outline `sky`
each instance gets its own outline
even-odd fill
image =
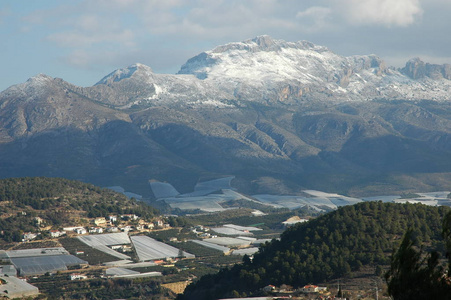
[[[337,54],[347,56],[353,55],[376,54],[386,61],[389,66],[402,67],[409,58],[419,57],[426,62],[442,64],[451,62],[451,0],[215,0],[0,0],[0,64],[0,92],[12,85],[24,82],[29,78],[41,73],[60,78],[79,86],[91,86],[116,69],[123,68],[138,62],[150,66],[155,73],[175,74],[188,59],[202,52],[227,43],[240,41],[266,34],[274,38],[292,42],[304,40],[327,47]]]

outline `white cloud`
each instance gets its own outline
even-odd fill
[[[305,10],[301,11],[300,11],[296,14],[296,18],[300,20],[310,22],[310,31],[317,31],[322,30],[327,27],[329,26],[327,19],[331,14],[331,9],[328,7],[313,6],[315,7],[310,7]]]
[[[117,32],[87,32],[78,30],[61,32],[49,35],[47,38],[48,40],[56,43],[60,46],[64,47],[77,48],[81,48],[90,47],[95,44],[110,43],[128,46],[128,47],[132,47],[135,45],[134,38],[134,33],[130,30],[125,29]]]
[[[337,5],[341,6],[342,11],[344,11],[346,17],[348,17],[348,21],[352,23],[363,24],[376,24],[388,26],[400,26],[404,27],[412,24],[423,15],[423,10],[420,4],[419,0],[347,0],[337,2]]]
[[[36,28],[46,28],[45,40],[50,46],[65,48],[61,52],[64,62],[81,67],[99,64],[122,67],[121,62],[133,62],[138,52],[141,57],[150,56],[147,62],[154,66],[164,61],[166,65],[183,63],[190,56],[182,57],[182,52],[173,53],[178,57],[168,58],[168,50],[172,48],[182,48],[185,54],[193,55],[227,42],[238,41],[264,34],[271,34],[274,38],[294,41],[306,39],[341,51],[333,42],[340,43],[347,53],[355,55],[355,48],[352,52],[345,50],[356,44],[370,44],[360,38],[371,32],[385,37],[389,27],[400,27],[410,25],[420,18],[423,12],[419,1],[423,1],[426,10],[426,1],[440,2],[450,0],[326,0],[304,1],[282,0],[146,0],[83,0],[64,4],[36,11],[23,19],[32,32]],[[157,49],[165,49],[160,53],[153,53]],[[366,53],[369,46],[361,51]],[[375,45],[384,45],[382,41]],[[364,24],[369,26],[354,26]]]

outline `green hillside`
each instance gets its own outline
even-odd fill
[[[289,229],[282,234],[280,241],[275,240],[261,247],[259,252],[252,261],[245,257],[242,265],[237,265],[231,269],[225,269],[215,275],[204,276],[197,283],[190,285],[180,299],[216,299],[239,294],[253,295],[259,289],[269,284],[276,285],[288,284],[296,288],[311,283],[317,283],[350,275],[364,266],[388,266],[393,249],[398,247],[407,229],[412,228],[412,237],[427,250],[429,248],[444,252],[444,245],[441,234],[443,216],[451,209],[447,207],[432,207],[421,205],[384,203],[380,202],[364,202],[353,206],[347,206],[308,222],[300,224]]]
[[[0,239],[5,242],[20,241],[22,232],[38,232],[41,227],[51,227],[55,228],[67,226],[83,225],[87,218],[106,216],[110,214],[122,214],[133,213],[145,218],[151,218],[157,212],[149,206],[128,198],[121,194],[108,189],[104,189],[93,185],[77,181],[58,178],[31,177],[29,178],[13,178],[0,180]],[[39,225],[36,217],[42,218],[43,222]]]

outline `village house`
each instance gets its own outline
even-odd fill
[[[95,225],[99,226],[102,225],[106,225],[107,222],[105,218],[103,217],[96,217],[94,221]]]
[[[275,290],[277,288],[273,285],[268,285],[262,288],[263,291],[269,293],[267,292],[271,292]]]
[[[121,246],[120,251],[125,252],[132,252],[133,250],[131,246],[132,245],[122,245],[122,248]]]
[[[103,233],[103,228],[101,227],[90,227],[89,229],[89,233],[99,234]]]
[[[126,220],[136,220],[140,218],[137,215],[133,214],[123,214],[122,216],[121,214],[121,219]]]
[[[85,275],[83,275],[79,273],[72,273],[71,275],[70,273],[69,279],[72,280],[81,280],[89,278]]]
[[[303,287],[302,290],[303,293],[316,293],[320,290],[318,290],[318,286],[314,285],[307,285]]]
[[[49,233],[52,238],[57,238],[62,236],[66,234],[66,231],[52,230],[50,230]]]
[[[161,220],[158,220],[154,222],[154,224],[157,228],[158,227],[162,228],[164,224],[165,223]]]
[[[109,215],[108,218],[110,223],[118,222],[117,221],[117,216],[115,215]]]
[[[306,285],[300,290],[304,293],[317,293],[321,292],[322,293],[327,291],[327,287],[321,287],[314,285]]]
[[[128,225],[118,228],[123,232],[126,232],[133,231],[133,227]]]
[[[74,230],[77,234],[78,234],[82,235],[87,233],[87,230],[86,229],[82,227],[79,227]]]
[[[29,233],[24,233],[22,238],[22,242],[27,242],[35,239],[40,233],[34,234],[36,233],[27,232]]]
[[[106,231],[111,233],[115,233],[120,231],[118,227],[108,227],[106,230]]]
[[[36,224],[38,227],[42,225],[44,221],[45,220],[39,217],[35,217],[34,219],[36,223]]]
[[[122,245],[112,245],[109,247],[113,250],[118,250],[122,248]]]

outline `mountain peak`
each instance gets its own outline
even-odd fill
[[[325,64],[330,64],[329,59],[341,60],[337,56],[325,47],[316,45],[307,41],[291,42],[287,42],[283,40],[277,40],[268,35],[262,35],[254,38],[219,46],[210,51],[206,51],[188,60],[181,68],[178,74],[194,74],[198,79],[215,78],[244,78],[255,81],[264,79],[277,81],[280,80],[289,79],[297,80],[299,77],[299,72],[305,74],[310,71],[316,73],[323,69]],[[305,80],[310,80],[308,75]]]
[[[206,53],[223,53],[235,50],[245,51],[253,53],[261,51],[273,51],[277,52],[284,48],[287,49],[292,48],[300,50],[312,50],[322,52],[330,50],[323,46],[319,46],[307,41],[289,42],[282,40],[273,39],[270,35],[261,35],[256,37],[239,42],[234,42],[219,46],[210,51],[206,51]]]
[[[261,47],[269,47],[275,44],[275,41],[271,36],[267,35],[262,35],[254,38],[251,40]]]
[[[100,80],[96,85],[100,84],[104,84],[108,85],[122,80],[125,79],[133,77],[131,76],[135,76],[138,74],[149,74],[153,73],[152,69],[148,66],[140,63],[136,63],[134,64],[122,69],[118,69],[109,74]]]
[[[45,74],[40,73],[32,77],[27,80],[27,83],[34,84],[42,84],[47,83],[55,79]]]
[[[406,63],[405,67],[401,69],[401,72],[406,75],[413,79],[420,79],[426,77],[428,77],[436,80],[444,78],[445,79],[451,80],[451,65],[447,64],[442,65],[426,63],[422,61],[419,57],[416,57],[411,59]]]

